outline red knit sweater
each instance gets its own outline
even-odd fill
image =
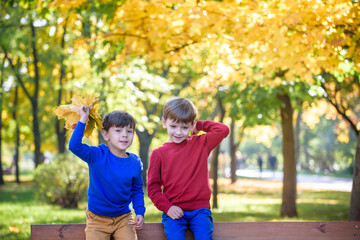
[[[179,207],[183,210],[193,210],[201,208],[210,208],[210,204],[211,190],[209,182],[208,165],[208,158],[210,153],[229,133],[229,129],[226,125],[212,121],[197,121],[196,126],[197,130],[206,132],[206,134],[192,136],[178,144],[170,142],[165,143],[161,146],[153,150],[150,157],[150,163],[149,167],[147,189],[149,197],[157,208],[161,211],[167,213],[170,207],[174,205]]]

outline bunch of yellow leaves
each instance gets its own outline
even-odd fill
[[[54,112],[60,118],[66,118],[65,128],[69,130],[67,134],[72,131],[73,131],[80,118],[79,110],[82,105],[85,105],[89,107],[89,117],[87,121],[84,133],[84,136],[89,137],[92,133],[96,125],[101,131],[102,129],[101,115],[98,112],[98,104],[99,99],[94,96],[87,96],[83,98],[79,96],[74,96],[72,99],[72,103],[68,105],[62,105],[57,107]]]

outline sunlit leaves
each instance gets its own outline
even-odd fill
[[[295,1],[285,0],[269,1],[160,1],[140,1],[130,0],[121,5],[115,10],[114,18],[109,21],[109,32],[103,36],[114,41],[125,40],[125,47],[121,57],[116,59],[121,62],[132,56],[141,56],[146,55],[148,60],[160,60],[166,56],[173,63],[180,62],[185,59],[192,59],[196,62],[202,61],[200,55],[202,48],[212,53],[207,56],[223,53],[215,51],[221,49],[221,45],[226,41],[224,36],[228,36],[229,43],[232,50],[231,54],[233,60],[228,63],[244,74],[250,72],[246,70],[250,64],[261,66],[263,74],[272,73],[276,69],[291,69],[286,75],[287,80],[296,75],[308,81],[312,81],[311,73],[318,73],[323,69],[330,71],[335,70],[339,62],[343,60],[340,56],[358,61],[357,44],[351,44],[359,37],[359,30],[355,27],[359,25],[359,4],[348,1],[329,1],[325,3],[320,1]],[[55,4],[61,7],[66,1],[57,0]],[[73,1],[80,5],[82,1]]]

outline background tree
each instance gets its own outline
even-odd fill
[[[19,172],[19,160],[20,140],[20,130],[19,123],[17,115],[18,99],[18,95],[19,89],[17,85],[16,86],[14,90],[15,92],[14,96],[13,109],[13,117],[15,124],[15,134],[16,138],[15,143],[15,151],[13,161],[12,167],[13,165],[15,168],[15,178],[17,183],[20,183]]]
[[[349,220],[356,220],[360,219],[360,198],[358,197],[360,194],[360,146],[359,131],[357,125],[359,118],[358,111],[360,106],[359,104],[360,95],[359,88],[360,90],[359,73],[354,68],[354,64],[349,62],[348,64],[343,64],[343,73],[336,73],[332,74],[325,72],[319,75],[321,87],[324,91],[324,97],[334,107],[338,113],[348,124],[358,138],[355,159],[354,161],[353,184],[351,199],[350,203]]]
[[[17,4],[11,3],[8,4],[15,4],[12,6],[7,6],[12,8],[11,13],[15,16],[11,19],[10,28],[5,31],[5,36],[8,42],[2,42],[2,49],[17,81],[26,95],[30,102],[32,111],[32,125],[34,144],[34,155],[35,167],[43,161],[43,156],[41,150],[41,138],[40,133],[38,111],[39,113],[39,102],[40,73],[39,66],[40,66],[39,59],[38,50],[36,42],[37,39],[36,30],[32,16],[32,11],[22,8],[32,6],[21,2]],[[15,23],[14,19],[16,19],[15,14],[19,14],[20,11],[28,17],[25,21],[25,18],[19,19],[19,24],[13,25]],[[23,31],[21,37],[14,37],[13,34],[18,32],[17,29],[22,27],[26,27],[28,31]],[[28,53],[31,60],[29,61],[15,53],[22,53],[20,54]],[[27,86],[27,80],[30,80],[31,85]],[[26,67],[26,73],[22,74],[25,70]],[[27,52],[26,48],[31,50]]]
[[[58,88],[58,92],[57,105],[59,106],[63,104],[63,100],[64,82],[66,74],[65,57],[65,37],[67,33],[67,24],[65,19],[65,23],[62,28],[62,35],[60,45],[60,57],[59,61],[60,67],[59,81]],[[58,142],[58,149],[59,153],[64,153],[65,151],[65,144],[66,140],[65,136],[66,134],[66,130],[64,127],[64,122],[55,117],[55,129]]]
[[[217,209],[218,207],[218,165],[220,149],[220,145],[219,145],[212,151],[211,156],[212,178],[213,178],[213,188],[212,192],[213,198],[212,208]],[[224,122],[225,114],[225,109],[222,102],[222,97],[220,92],[217,98],[217,107],[219,110],[218,112],[219,118],[218,122],[222,123]]]
[[[5,91],[3,90],[4,76],[4,68],[5,60],[4,58],[1,65],[0,80],[0,88],[1,86],[0,95],[0,185],[4,185],[5,184],[3,176],[2,155],[2,129],[3,125],[2,114],[1,114],[3,110],[3,96]]]

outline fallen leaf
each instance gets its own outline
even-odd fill
[[[18,228],[13,226],[9,226],[9,231],[12,232],[18,233],[22,231]]]

